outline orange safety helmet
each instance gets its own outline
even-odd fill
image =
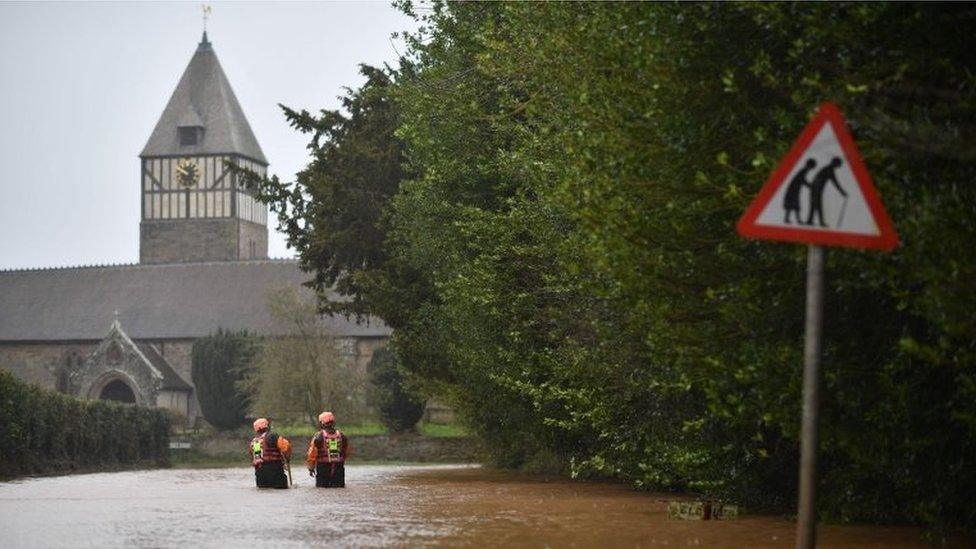
[[[319,423],[324,425],[335,422],[335,415],[331,412],[327,411],[321,413],[318,417]]]
[[[255,433],[263,429],[267,429],[269,426],[269,421],[264,418],[259,418],[254,421],[253,426]]]

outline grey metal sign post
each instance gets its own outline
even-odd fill
[[[822,338],[823,304],[823,275],[825,256],[825,249],[818,245],[808,245],[807,268],[803,389],[800,475],[799,482],[798,519],[796,548],[801,549],[812,549],[816,542],[816,510],[815,506],[818,435],[820,370]]]

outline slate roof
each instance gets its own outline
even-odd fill
[[[205,154],[239,154],[268,165],[267,161],[219,62],[211,44],[204,33],[203,38],[179,82],[142,152],[139,157]],[[198,145],[180,146],[178,136],[178,125],[199,125],[204,127],[203,139]]]
[[[161,385],[161,389],[187,391],[191,391],[192,387],[177,374],[168,362],[156,349],[153,345],[146,343],[134,343],[142,354],[143,354],[153,367],[161,373],[163,377]]]
[[[299,269],[297,260],[279,260],[108,266],[29,270],[0,271],[0,341],[36,341],[101,340],[116,311],[129,336],[136,340],[153,339],[188,339],[208,335],[219,327],[230,330],[246,329],[261,335],[287,334],[287,328],[274,320],[267,309],[267,294],[270,289],[287,285],[297,287],[310,277]],[[361,324],[341,317],[326,317],[321,320],[323,329],[336,336],[363,337],[385,337],[392,331],[377,318]],[[311,291],[302,288],[302,292],[311,299]]]

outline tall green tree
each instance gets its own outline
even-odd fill
[[[245,331],[233,332],[219,329],[214,334],[196,340],[193,344],[191,358],[191,376],[202,413],[207,421],[219,430],[230,430],[246,423],[248,411],[248,402],[245,396],[238,392],[236,385],[242,378],[256,352],[256,345],[253,337]]]
[[[763,508],[788,509],[794,504],[799,421],[804,252],[799,247],[741,240],[733,231],[736,219],[820,103],[839,102],[903,241],[894,255],[838,250],[829,255],[821,499],[830,518],[976,526],[967,498],[976,483],[976,325],[970,312],[976,305],[976,276],[974,155],[976,86],[968,62],[976,9],[969,5],[871,4],[433,3],[416,13],[423,30],[411,38],[402,73],[383,90],[391,109],[387,139],[399,149],[399,182],[374,202],[382,261],[346,264],[299,249],[310,270],[355,275],[352,304],[333,308],[377,313],[395,326],[395,348],[408,372],[448,395],[503,463],[518,467],[548,454],[577,474],[612,475],[645,487],[699,490]],[[311,239],[329,239],[308,204],[284,213]],[[340,156],[350,133],[334,136],[335,154]]]
[[[341,99],[341,110],[321,110],[318,115],[281,106],[290,125],[309,137],[310,163],[290,181],[284,181],[276,176],[263,180],[245,173],[244,181],[256,189],[259,195],[277,214],[279,229],[285,233],[288,246],[296,250],[302,268],[310,273],[309,286],[318,293],[323,311],[361,316],[377,314],[396,327],[401,315],[401,302],[423,288],[423,277],[392,258],[388,251],[385,210],[404,177],[403,143],[395,134],[397,127],[397,108],[391,97],[395,72],[362,64],[359,72],[367,79],[359,89],[347,89]]]

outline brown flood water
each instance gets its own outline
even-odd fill
[[[248,468],[120,472],[30,479],[0,484],[0,547],[239,547],[376,546],[565,547],[792,547],[794,524],[776,517],[746,517],[729,522],[668,520],[664,495],[635,493],[620,485],[575,482],[462,466],[386,466],[350,465],[345,490],[314,489],[314,482],[297,469],[294,490],[260,490],[253,487],[253,475]],[[907,528],[826,526],[819,528],[821,547],[925,547],[920,530]]]

